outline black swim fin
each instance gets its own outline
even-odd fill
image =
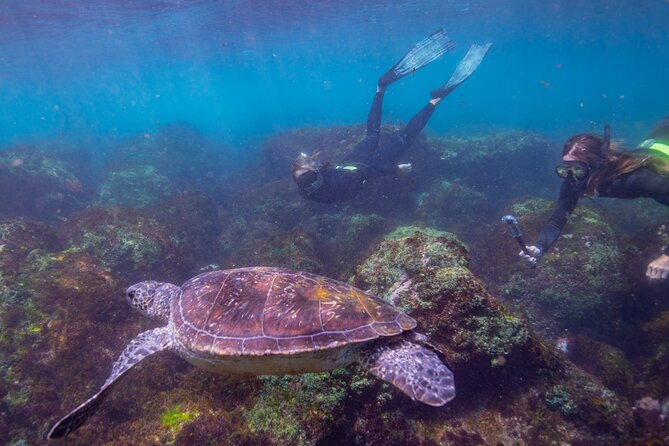
[[[431,98],[442,98],[446,96],[458,86],[471,76],[478,67],[493,43],[487,43],[483,45],[472,45],[465,56],[456,68],[448,82],[438,89],[431,92]]]
[[[418,43],[406,53],[404,57],[399,61],[379,79],[379,86],[384,87],[401,78],[429,64],[444,54],[453,49],[455,45],[450,39],[443,27]]]

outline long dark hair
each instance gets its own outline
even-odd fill
[[[592,196],[598,195],[597,188],[604,182],[613,180],[620,176],[634,171],[644,166],[648,166],[656,172],[664,175],[669,174],[669,162],[663,158],[651,155],[646,151],[639,151],[631,152],[618,149],[609,151],[603,139],[598,136],[589,133],[572,136],[565,144],[563,150],[563,157],[568,154],[591,167],[591,171],[584,194]]]

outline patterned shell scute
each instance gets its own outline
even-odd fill
[[[291,354],[335,347],[351,343],[367,341],[383,336],[392,336],[416,327],[416,321],[386,302],[344,283],[316,275],[277,268],[264,268],[258,267],[209,272],[192,278],[182,286],[180,295],[172,301],[172,319],[178,340],[188,349],[218,355],[248,355]]]

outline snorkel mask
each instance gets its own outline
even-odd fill
[[[575,182],[583,182],[589,177],[590,173],[606,163],[610,146],[610,127],[607,123],[604,128],[604,138],[600,146],[595,148],[592,146],[576,146],[565,156],[570,155],[570,160],[555,168],[556,174],[563,179],[570,179]]]
[[[293,163],[293,181],[299,185],[301,191],[308,196],[323,185],[323,177],[321,171],[322,165],[318,159],[320,152],[314,152],[311,156],[304,153],[300,153]]]

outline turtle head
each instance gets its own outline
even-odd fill
[[[174,284],[152,281],[144,281],[133,285],[127,289],[126,294],[130,304],[135,308],[147,316],[167,322],[170,312],[170,302],[173,295],[179,288]]]

